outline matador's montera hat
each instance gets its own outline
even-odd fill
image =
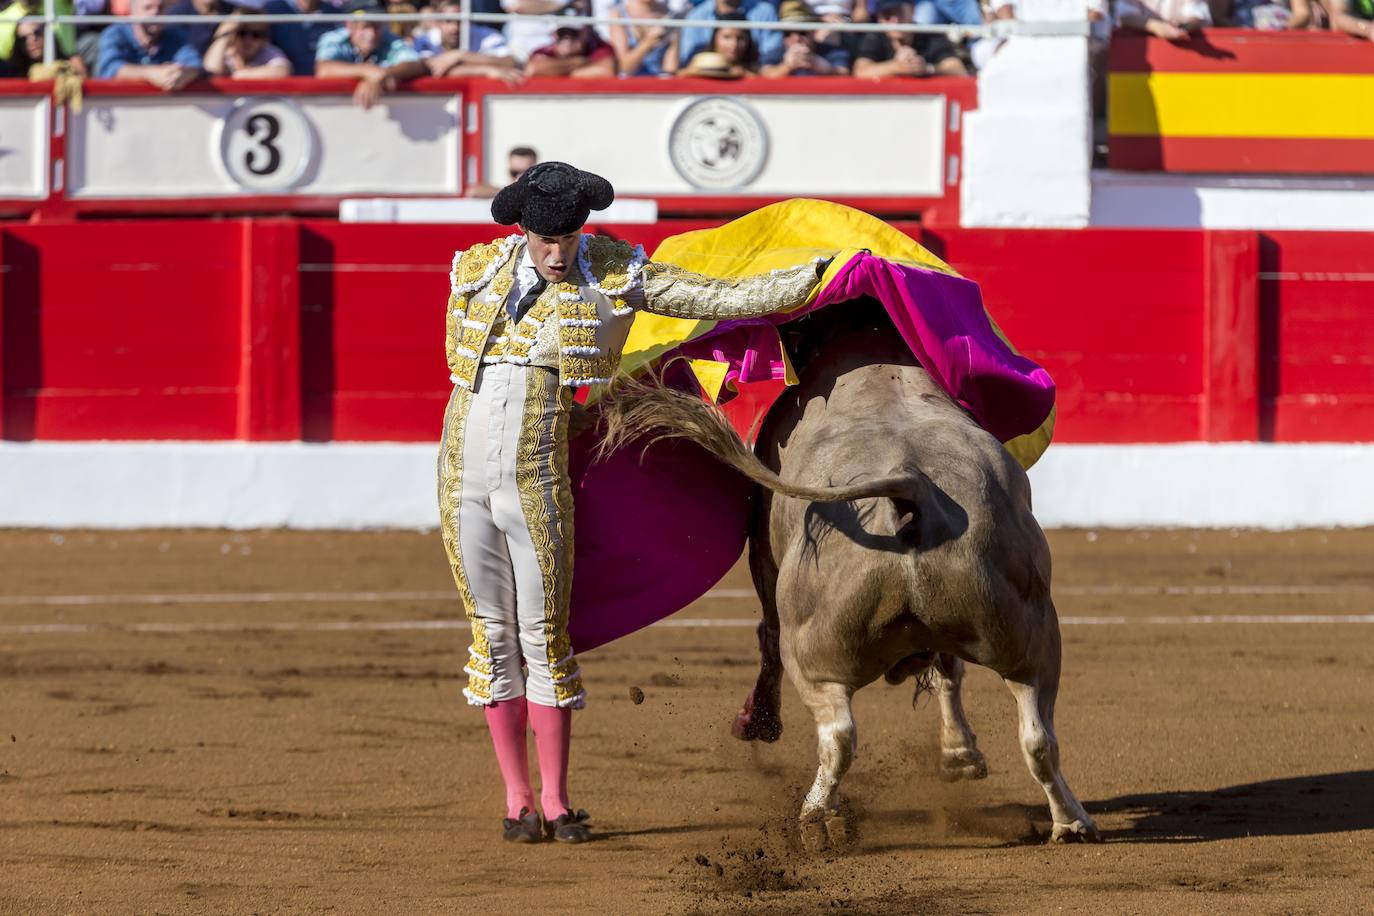
[[[551,161],[537,164],[526,170],[519,180],[498,192],[493,201],[491,210],[494,221],[503,225],[519,224],[526,230],[539,235],[557,236],[578,231],[588,219],[591,210],[603,210],[614,201],[614,189],[606,179],[592,173],[580,170],[566,163]]]

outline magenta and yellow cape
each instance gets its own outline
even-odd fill
[[[625,347],[620,370],[633,374],[668,357],[686,356],[705,394],[722,402],[733,396],[739,384],[767,380],[795,381],[776,327],[820,308],[842,308],[865,296],[881,303],[920,364],[1028,469],[1049,444],[1054,420],[1054,385],[1045,370],[1012,349],[985,311],[977,285],[960,276],[910,238],[870,215],[838,205],[814,200],[791,200],[764,208],[719,228],[666,238],[652,258],[715,277],[739,277],[796,265],[818,256],[834,259],[802,308],[761,318],[719,322],[676,319],[639,313]],[[625,449],[593,463],[590,436],[572,443],[570,460],[575,502],[575,551],[570,633],[575,650],[582,652],[628,634],[668,616],[700,597],[732,567],[745,546],[753,485],[741,475],[688,442],[669,442],[654,447],[640,460],[640,449]]]

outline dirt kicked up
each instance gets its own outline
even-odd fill
[[[1066,532],[1051,535],[1066,656],[1057,718],[1066,775],[1106,836],[1103,845],[1047,847],[1044,797],[1019,756],[1012,698],[990,672],[971,668],[964,696],[992,773],[984,782],[944,784],[935,777],[937,708],[881,681],[856,697],[860,753],[846,785],[857,837],[848,853],[818,858],[800,852],[794,818],[817,761],[811,718],[786,687],[783,740],[771,746],[732,739],[728,726],[756,674],[755,602],[743,569],[673,621],[584,656],[590,706],[574,720],[573,804],[591,810],[598,841],[581,847],[506,847],[497,834],[503,799],[481,715],[463,703],[459,673],[466,645],[437,535],[181,532],[0,534],[0,911],[18,913],[286,912],[849,913],[1359,913],[1374,901],[1374,532]]]

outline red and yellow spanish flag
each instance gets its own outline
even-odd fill
[[[1369,43],[1342,34],[1211,29],[1178,43],[1119,32],[1112,39],[1108,92],[1109,166],[1114,169],[1178,172],[1237,173],[1374,174],[1374,52]]]

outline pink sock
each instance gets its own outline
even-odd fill
[[[534,811],[534,798],[529,777],[527,753],[527,707],[523,698],[495,702],[485,707],[485,715],[499,767],[503,777],[506,793],[507,817],[518,818],[522,806]]]
[[[541,805],[545,820],[552,820],[571,810],[567,790],[567,777],[570,747],[572,710],[568,708],[547,707],[529,701],[528,714],[534,732],[541,780]]]

